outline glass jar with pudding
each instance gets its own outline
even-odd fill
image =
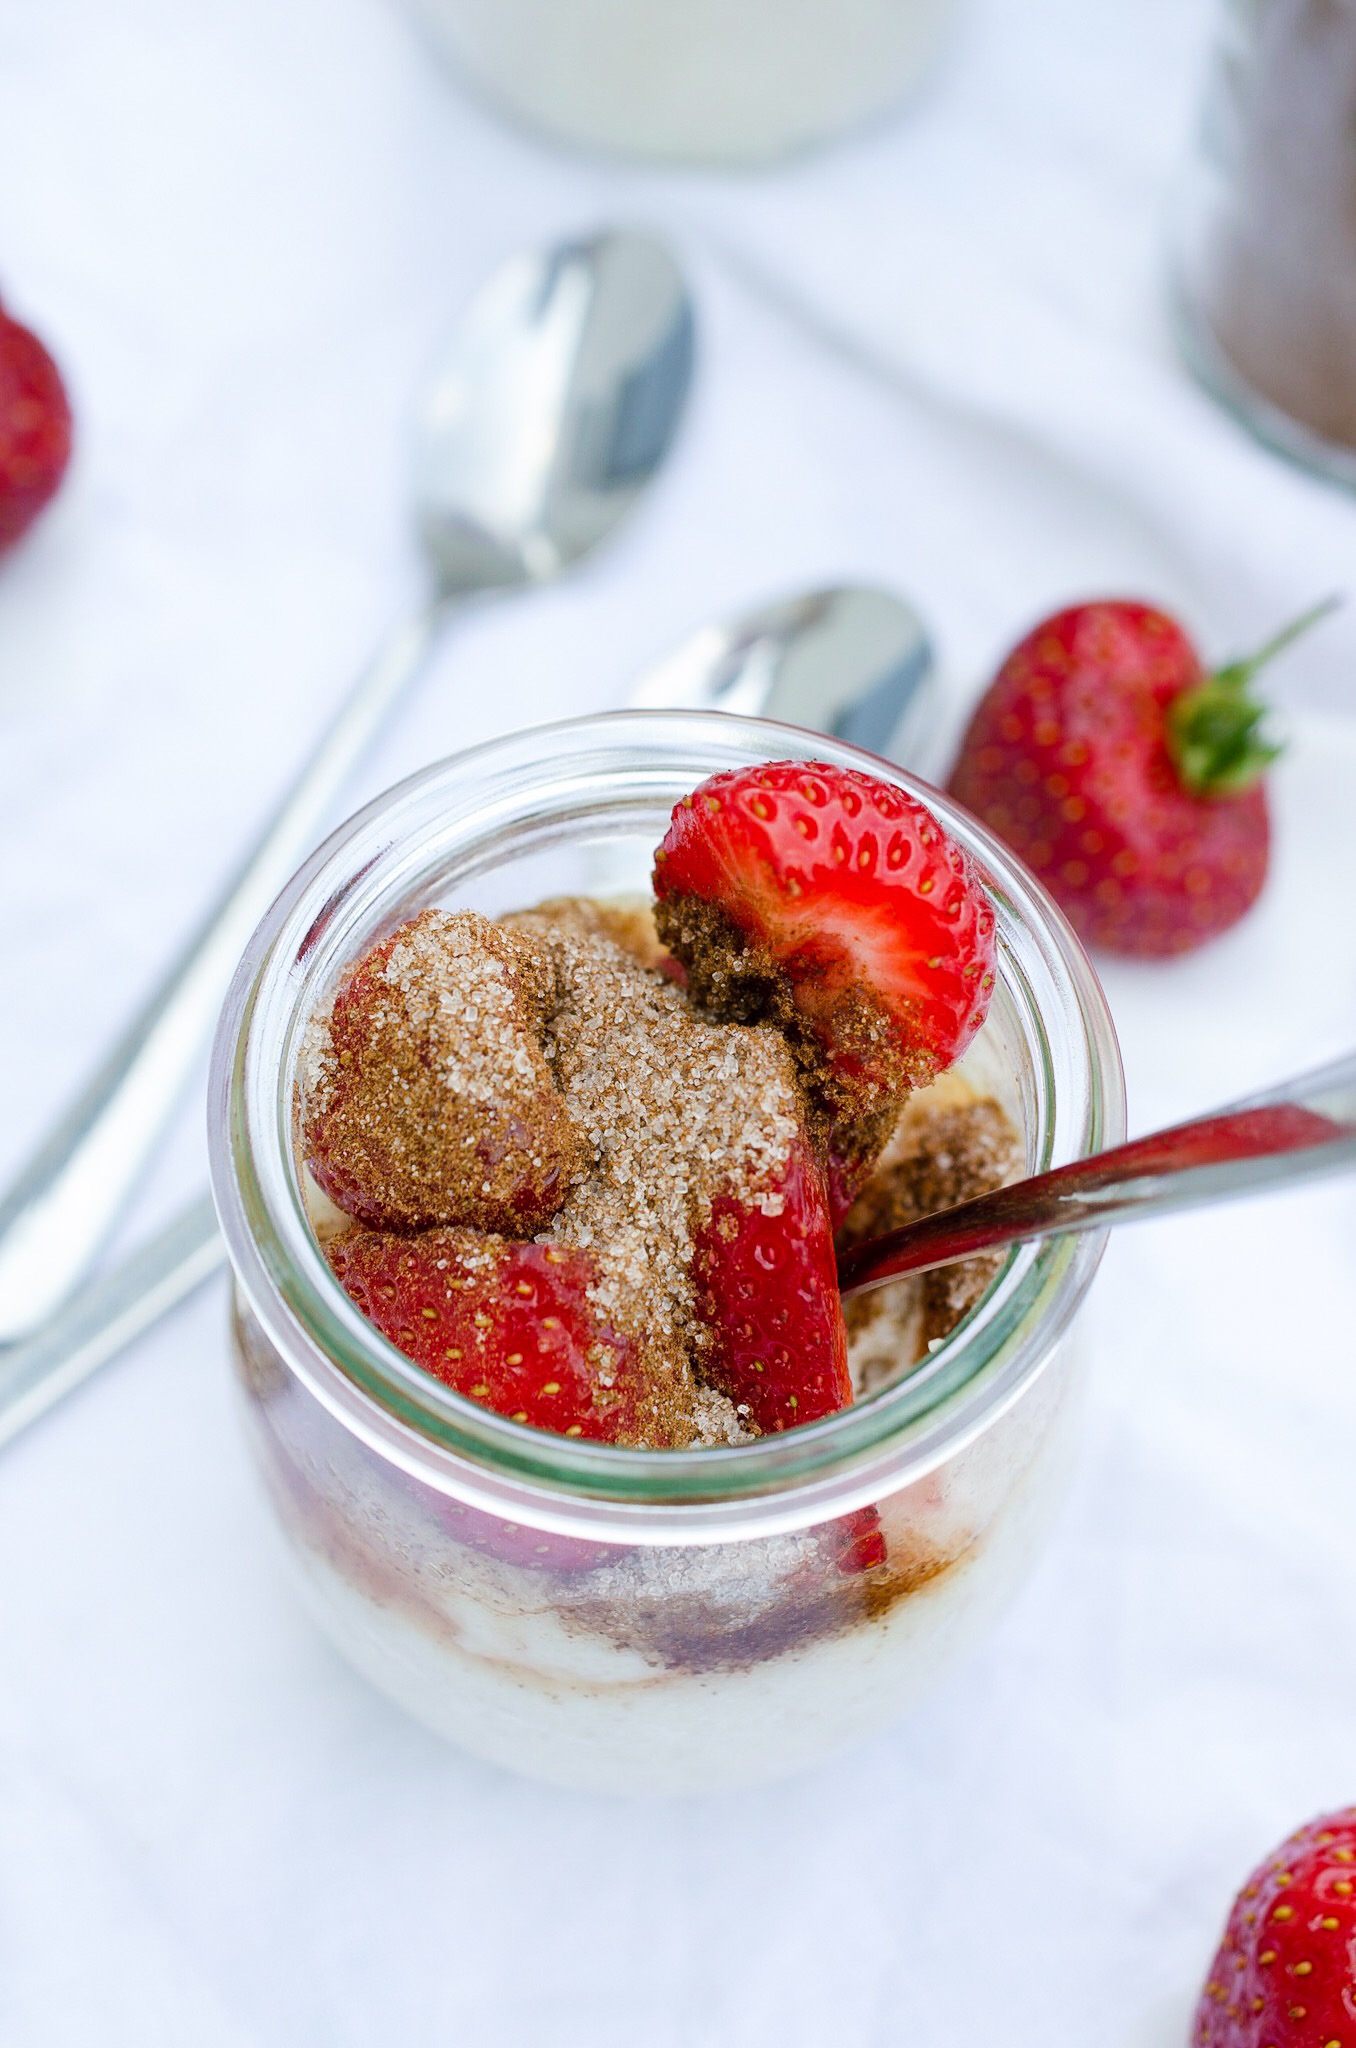
[[[213,1180],[234,1268],[236,1353],[249,1433],[304,1601],[348,1658],[403,1707],[467,1750],[535,1776],[591,1789],[685,1791],[775,1777],[868,1734],[905,1710],[993,1623],[1034,1557],[1067,1469],[1081,1371],[1072,1324],[1102,1252],[1092,1237],[1020,1249],[991,1268],[908,1281],[849,1306],[842,1344],[815,1377],[816,1316],[842,1326],[830,1276],[804,1280],[783,1347],[742,1342],[777,1303],[788,1216],[821,1214],[798,1073],[772,1022],[724,1014],[661,908],[659,942],[644,892],[673,811],[700,783],[768,762],[807,763],[806,782],[855,774],[932,812],[939,845],[991,905],[994,985],[984,1022],[950,1070],[908,1091],[835,1213],[854,1236],[1120,1140],[1124,1115],[1118,1049],[1097,980],[1064,921],[1026,871],[950,800],[840,743],[755,721],[654,712],[586,720],[508,737],[423,772],[365,810],[321,849],[274,906],[241,965],[218,1037],[212,1093]],[[426,940],[555,963],[538,1039],[583,1151],[557,1169],[550,1138],[533,1141],[532,1212],[510,1230],[495,1211],[500,1110],[531,1122],[531,1101],[475,1093],[479,1058],[497,1042],[495,981],[438,983],[429,1025],[460,1046],[462,1098],[487,1105],[468,1124],[488,1211],[452,1228],[421,1213],[423,1157],[391,1145],[381,1096],[343,1095],[355,1024],[383,1033],[423,1002],[418,951]],[[585,1270],[601,1343],[566,1357]],[[596,1418],[564,1419],[577,1370],[603,1381]],[[384,1066],[403,1098],[425,1084],[398,1044]],[[732,1161],[754,1176],[742,1210],[717,1191]],[[522,1409],[501,1400],[495,1372],[532,1377]],[[741,1298],[718,1262],[749,1255]],[[378,1156],[394,1176],[369,1216]],[[700,1195],[708,1237],[681,1225]],[[510,1044],[527,1088],[532,1061]]]

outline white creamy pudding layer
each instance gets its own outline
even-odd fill
[[[1065,1341],[1010,1413],[938,1471],[877,1505],[887,1562],[867,1572],[839,1572],[817,1531],[682,1549],[632,1547],[590,1571],[521,1564],[451,1539],[416,1491],[394,1495],[387,1469],[298,1409],[295,1390],[276,1403],[250,1373],[255,1439],[286,1527],[305,1604],[342,1653],[387,1695],[430,1728],[476,1755],[561,1785],[618,1793],[732,1787],[779,1776],[880,1729],[925,1694],[988,1630],[1031,1563],[1062,1489],[1077,1378]]]

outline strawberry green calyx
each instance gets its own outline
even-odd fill
[[[1265,738],[1260,730],[1269,707],[1248,695],[1245,682],[1223,680],[1232,671],[1224,671],[1175,699],[1168,711],[1168,747],[1181,782],[1193,795],[1212,796],[1239,793],[1256,783],[1282,748]]]
[[[1199,685],[1176,696],[1167,712],[1167,744],[1181,782],[1193,794],[1208,796],[1235,794],[1253,786],[1282,750],[1262,732],[1269,708],[1250,693],[1254,677],[1285,648],[1338,607],[1340,598],[1329,597],[1290,623],[1254,653],[1223,666]]]

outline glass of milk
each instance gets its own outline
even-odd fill
[[[719,165],[763,164],[828,140],[889,109],[910,90],[933,56],[953,12],[956,0],[407,0],[412,9],[463,75],[502,108],[560,140],[647,158]]]

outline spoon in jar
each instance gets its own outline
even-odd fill
[[[1356,1166],[1356,1054],[1217,1112],[998,1189],[854,1246],[839,1259],[839,1284],[844,1297],[867,1292],[909,1274],[920,1273],[1019,1242],[1098,1229],[1140,1217],[1169,1214]]]
[[[842,1255],[838,1282],[845,1297],[1019,1241],[1101,1228],[1143,1216],[1172,1213],[1356,1166],[1356,1054],[1221,1111],[1019,1182],[862,1243]],[[0,1444],[8,1441],[145,1330],[214,1271],[224,1255],[211,1200],[203,1195],[146,1244],[87,1286],[34,1336],[0,1355]]]
[[[0,1202],[0,1346],[38,1328],[68,1295],[119,1216],[199,1054],[245,942],[275,894],[319,837],[340,791],[454,611],[471,597],[548,582],[590,552],[622,518],[665,460],[683,409],[693,358],[694,314],[681,274],[661,244],[633,231],[611,231],[510,260],[491,277],[465,314],[416,411],[413,496],[430,582],[420,609],[389,634],[241,871],[75,1102]]]

